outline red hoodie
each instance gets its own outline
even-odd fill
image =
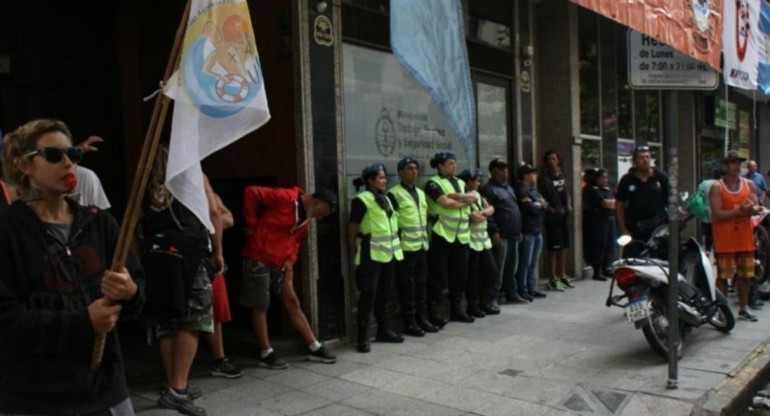
[[[305,238],[310,221],[305,221],[300,225],[298,221],[298,204],[302,204],[300,197],[306,193],[298,187],[290,188],[272,188],[256,186],[246,187],[244,193],[243,212],[247,229],[247,240],[242,252],[243,256],[263,263],[268,266],[277,268],[281,267],[287,262],[295,264],[302,241]]]

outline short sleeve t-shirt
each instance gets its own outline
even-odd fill
[[[638,222],[658,217],[662,219],[666,217],[666,203],[669,186],[666,174],[659,170],[655,169],[652,175],[645,182],[638,178],[632,171],[624,175],[618,185],[618,189],[616,199],[625,204],[625,221],[627,226],[631,231],[635,230]]]
[[[427,182],[425,191],[427,195],[435,201],[437,201],[439,197],[445,194],[443,190],[438,183],[432,180]],[[460,193],[461,191],[459,184],[456,177],[450,177],[449,180],[453,187],[456,193]]]
[[[77,166],[76,171],[77,184],[73,192],[73,199],[77,200],[81,206],[95,206],[103,210],[109,209],[111,205],[104,191],[101,183],[96,173],[89,169],[81,166]]]

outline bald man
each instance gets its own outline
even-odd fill
[[[744,177],[754,182],[756,186],[758,200],[760,204],[763,203],[765,197],[768,193],[768,187],[765,179],[763,175],[758,171],[758,167],[756,161],[750,160],[747,164],[747,169],[748,171]]]

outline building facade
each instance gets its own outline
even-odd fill
[[[421,160],[423,178],[433,174],[427,160],[438,150],[452,150],[459,154],[459,167],[486,166],[493,157],[504,157],[514,167],[523,162],[539,165],[545,149],[556,149],[563,157],[575,209],[571,223],[570,274],[582,274],[580,178],[585,167],[608,168],[612,185],[629,169],[631,150],[642,143],[652,147],[655,164],[667,168],[666,142],[675,134],[678,142],[679,189],[692,191],[717,163],[726,146],[744,150],[766,169],[770,167],[770,149],[761,138],[770,134],[770,108],[765,99],[723,87],[709,92],[634,90],[627,81],[627,28],[564,0],[463,0],[467,44],[477,109],[478,131],[474,160],[468,160],[464,148],[434,103],[394,58],[389,47],[389,0],[319,0],[249,1],[272,118],[267,125],[204,161],[204,169],[227,205],[238,215],[243,186],[257,184],[329,189],[339,194],[340,210],[312,227],[300,261],[297,288],[312,324],[323,340],[344,339],[352,335],[356,292],[351,259],[344,239],[350,200],[356,195],[351,182],[366,164],[384,162],[395,184],[396,162],[406,154]],[[78,139],[95,133],[107,139],[99,153],[84,160],[100,175],[120,217],[152,109],[142,98],[158,88],[185,0],[105,2],[86,0],[77,9],[61,2],[43,1],[0,6],[0,62],[10,62],[0,69],[0,127],[6,131],[34,117],[56,117],[69,123]],[[240,248],[244,241],[241,218],[225,235],[226,257],[231,267],[227,282],[235,306],[240,280]],[[39,15],[37,25],[28,25],[20,16]],[[245,323],[248,315],[236,311],[236,320]],[[270,314],[281,315],[280,306]]]

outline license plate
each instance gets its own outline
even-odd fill
[[[626,316],[629,323],[634,323],[637,321],[648,318],[650,314],[646,298],[641,298],[629,304],[625,308]]]

